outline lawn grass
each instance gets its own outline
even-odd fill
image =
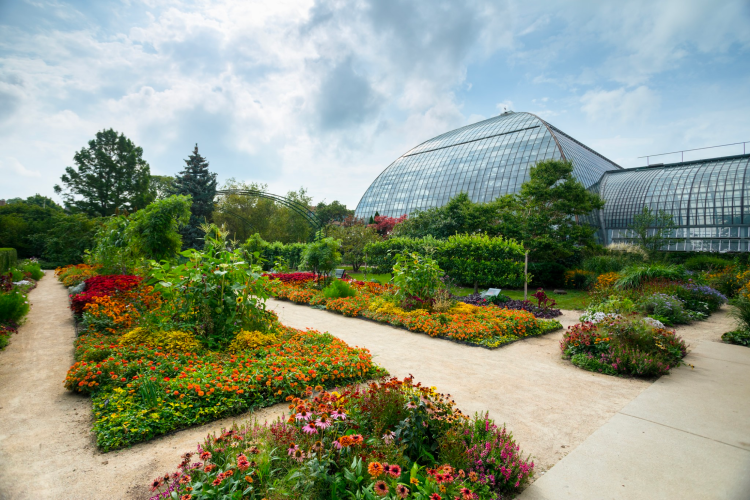
[[[566,290],[566,295],[556,294],[551,291],[546,291],[548,297],[556,301],[556,308],[572,310],[583,310],[587,307],[589,300],[588,292],[580,290]],[[367,280],[377,279],[381,283],[388,283],[391,278],[391,273],[381,274],[367,273]],[[523,300],[523,290],[509,290],[503,289],[502,293],[516,300]],[[353,278],[359,280],[364,280],[365,276],[363,272],[355,272],[351,271],[351,266],[344,265],[340,267],[347,269],[347,274]],[[473,293],[473,288],[469,287],[458,287],[453,290],[454,295],[463,296]],[[535,301],[531,294],[536,292],[536,287],[529,287],[528,294],[530,300]],[[486,288],[480,288],[480,292],[486,290]]]

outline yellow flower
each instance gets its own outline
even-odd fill
[[[244,299],[244,297],[243,296],[239,296],[236,298],[236,302],[238,305],[242,303]]]

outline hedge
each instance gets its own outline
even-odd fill
[[[461,284],[475,284],[479,286],[516,287],[523,285],[524,248],[514,240],[500,237],[492,237],[483,234],[455,235],[446,240],[439,240],[432,238],[413,239],[409,238],[396,238],[367,245],[368,264],[376,266],[378,274],[391,272],[396,254],[405,252],[431,255],[447,275]]]
[[[0,272],[4,273],[8,271],[12,268],[16,267],[17,263],[17,252],[15,248],[0,248]]]

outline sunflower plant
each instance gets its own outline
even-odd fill
[[[273,317],[266,309],[265,302],[269,296],[265,284],[267,278],[261,277],[261,266],[248,264],[244,259],[240,250],[230,250],[217,245],[207,245],[203,251],[190,249],[181,253],[188,261],[177,265],[167,261],[150,262],[149,282],[164,300],[165,306],[160,310],[160,314],[166,313],[168,321],[183,327],[188,325],[209,349],[221,349],[230,343],[240,330],[269,332],[273,323]]]

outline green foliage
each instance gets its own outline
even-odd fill
[[[598,274],[603,274],[611,272],[619,272],[630,265],[643,262],[639,255],[635,254],[621,253],[616,254],[593,256],[585,259],[582,264],[583,269]]]
[[[20,323],[29,310],[28,298],[23,294],[17,291],[11,291],[4,293],[0,292],[0,323],[7,322],[11,322]]]
[[[153,198],[149,187],[150,177],[150,169],[148,164],[142,157],[143,151],[130,140],[112,129],[98,131],[94,140],[89,141],[88,146],[82,149],[73,156],[76,167],[67,167],[61,178],[64,189],[59,185],[54,185],[55,192],[62,195],[67,208],[93,216],[108,216],[124,211],[132,212],[146,206]]]
[[[187,250],[179,254],[188,259],[186,263],[174,265],[167,261],[150,263],[149,281],[162,296],[165,304],[159,314],[165,314],[174,325],[188,325],[210,350],[227,346],[241,329],[268,331],[271,319],[265,308],[265,300],[269,297],[263,284],[264,279],[259,276],[260,269],[256,266],[248,267],[240,250],[226,251],[224,242],[210,239],[210,229],[206,233],[207,243],[203,251]]]
[[[686,269],[682,266],[655,264],[648,265],[637,265],[626,268],[621,272],[622,277],[616,282],[616,287],[622,289],[627,289],[636,288],[650,281],[657,279],[675,280],[674,281],[687,279]]]
[[[315,214],[321,221],[324,226],[328,225],[334,222],[342,223],[354,217],[354,210],[347,209],[345,205],[336,200],[332,201],[329,205],[322,201],[317,204],[315,208]]]
[[[192,201],[189,222],[180,229],[182,240],[183,249],[192,248],[199,249],[203,247],[203,233],[200,228],[201,224],[211,222],[214,208],[214,200],[217,185],[216,174],[208,170],[209,164],[203,156],[199,154],[197,143],[193,152],[185,162],[187,167],[174,178],[172,194],[190,196]]]
[[[240,246],[245,254],[248,261],[255,264],[262,265],[264,270],[269,270],[276,267],[275,263],[280,259],[284,260],[286,266],[291,269],[297,269],[300,265],[302,258],[302,254],[307,245],[303,243],[293,243],[285,244],[278,241],[274,242],[267,242],[257,233],[252,235]],[[254,256],[257,252],[258,256]]]
[[[226,225],[232,238],[242,242],[255,233],[259,233],[265,241],[279,241],[283,243],[297,243],[310,241],[312,234],[312,229],[303,216],[291,209],[270,199],[234,194],[226,194],[217,198],[216,208],[212,218],[218,225]],[[222,190],[235,189],[268,192],[265,184],[239,182],[231,177],[221,188]],[[301,203],[304,207],[309,207],[312,200],[303,187],[296,191],[291,191],[286,194],[286,198]]]
[[[86,262],[90,265],[102,265],[101,274],[126,274],[135,266],[136,258],[133,247],[129,243],[127,229],[129,225],[129,219],[125,216],[112,216],[105,219],[94,239],[86,258]]]
[[[732,261],[711,255],[698,255],[690,258],[685,261],[684,266],[687,270],[698,272],[699,271],[705,271],[709,272],[719,270],[732,265]]]
[[[44,273],[41,268],[40,264],[37,262],[26,261],[19,264],[18,267],[24,272],[31,274],[31,278],[37,281],[44,277]]]
[[[750,336],[750,297],[742,295],[730,303],[735,307],[730,310],[730,314],[733,316],[737,323],[738,329],[745,332]]]
[[[128,226],[125,232],[127,238],[135,253],[149,259],[159,260],[173,258],[181,247],[181,236],[178,231],[180,226],[187,223],[190,217],[191,200],[189,196],[174,195],[162,200],[155,201],[143,209],[130,216]]]
[[[393,269],[397,255],[416,253],[423,255],[432,255],[449,277],[458,282],[482,286],[514,287],[523,285],[523,267],[524,249],[518,242],[500,237],[491,237],[484,234],[454,235],[445,240],[440,240],[430,237],[417,239],[398,237],[366,245],[365,250],[369,263],[376,268],[377,273],[387,273]]]
[[[414,297],[423,302],[430,303],[438,290],[444,287],[441,278],[444,273],[440,268],[435,260],[430,257],[420,255],[416,253],[396,255],[396,263],[393,268],[393,282],[397,289],[397,297],[403,302]]]
[[[17,252],[15,248],[0,248],[0,274],[6,272],[10,269],[16,266],[17,262]]]
[[[515,241],[497,237],[490,237],[485,234],[474,234],[472,235],[453,235],[442,245],[437,248],[435,255],[442,269],[454,280],[460,283],[473,284],[476,293],[478,286],[513,287],[522,286],[524,281],[524,248]]]
[[[341,244],[339,240],[328,237],[308,244],[302,254],[302,261],[300,265],[303,269],[309,270],[313,272],[317,275],[326,274],[334,270],[341,261],[342,257],[339,251]]]
[[[164,199],[172,195],[175,188],[175,178],[172,176],[158,176],[151,175],[149,186],[151,191],[151,195],[154,200],[159,200]]]
[[[467,193],[459,193],[444,206],[416,212],[394,228],[393,236],[412,238],[419,238],[432,237],[440,239],[446,239],[456,234],[463,233],[469,234],[482,231],[489,231],[494,224],[497,217],[497,203],[473,203]]]
[[[668,240],[677,227],[671,214],[663,210],[656,212],[652,211],[650,207],[644,206],[641,212],[633,217],[633,222],[630,228],[635,234],[638,243],[651,257],[659,251],[668,243]],[[674,239],[671,241],[678,241]]]
[[[59,214],[52,219],[52,226],[44,235],[45,244],[41,256],[45,261],[63,263],[82,263],[86,250],[93,247],[96,233],[100,226],[100,219],[93,219],[81,214],[73,214],[69,215]]]
[[[377,233],[373,228],[360,224],[355,224],[348,226],[331,226],[329,229],[329,235],[334,238],[341,240],[342,244],[341,248],[344,260],[352,265],[353,270],[357,272],[365,261],[367,245],[375,243],[381,240]]]
[[[530,285],[538,287],[553,287],[562,286],[564,283],[565,266],[557,262],[529,262],[528,271],[531,276]]]
[[[737,330],[723,333],[721,339],[727,343],[749,347],[750,347],[750,330]]]
[[[356,295],[356,291],[347,283],[341,280],[334,280],[331,284],[324,288],[322,292],[324,296],[328,299],[332,299],[348,297],[353,297]]]

